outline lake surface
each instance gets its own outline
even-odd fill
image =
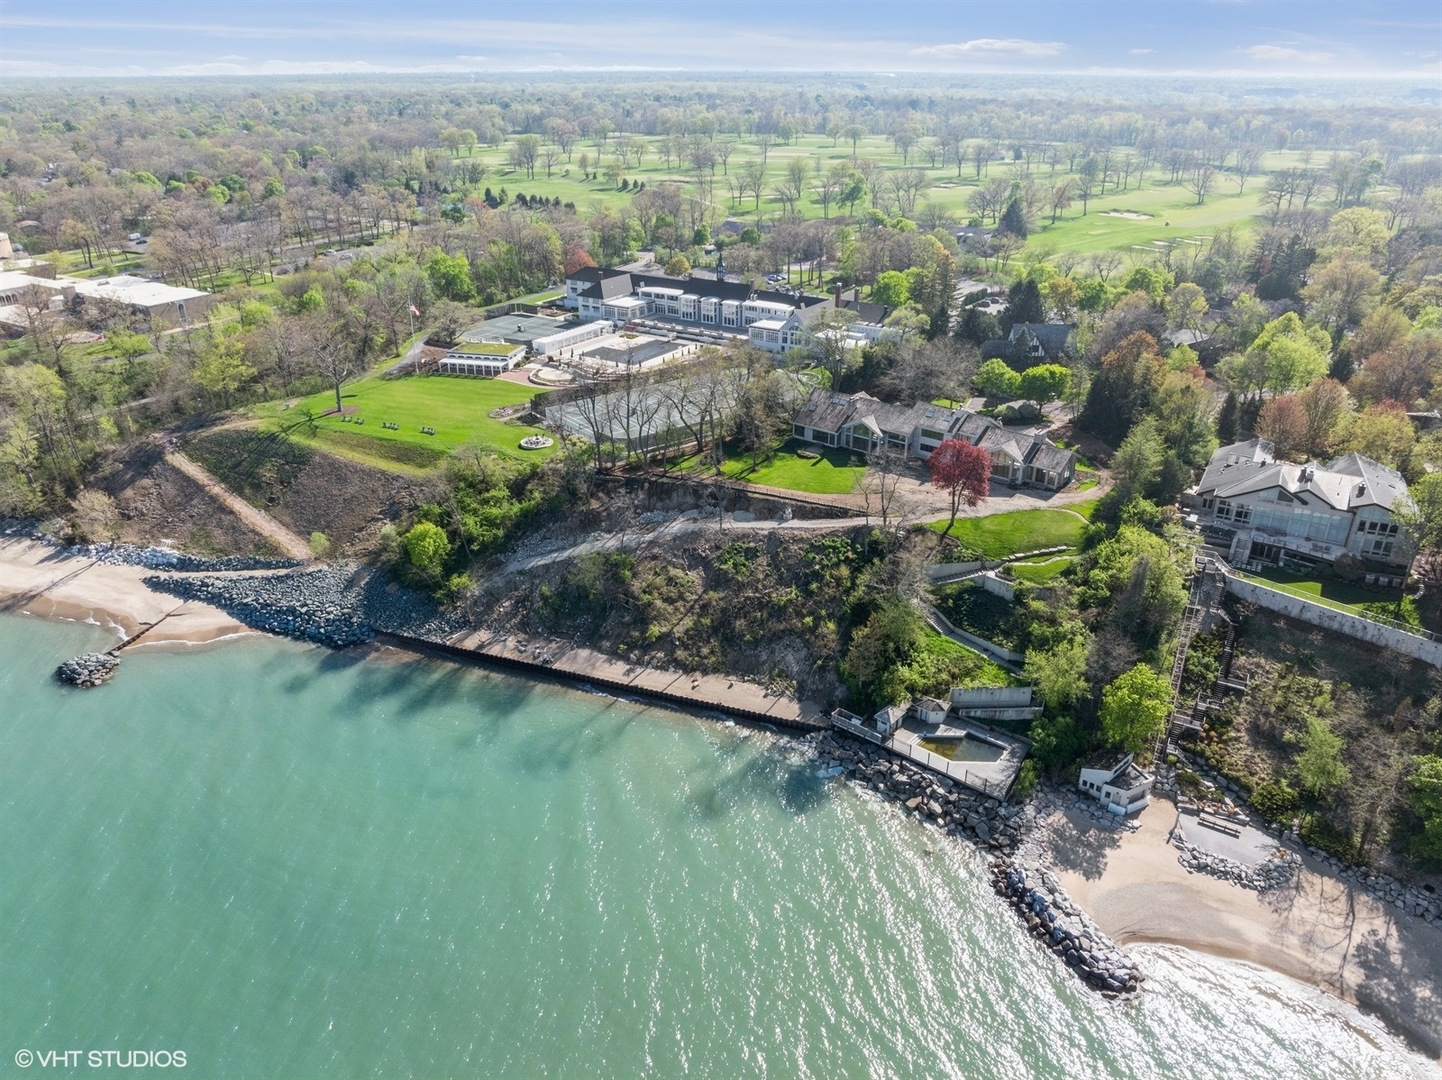
[[[49,675],[56,663],[105,640],[94,627],[0,618],[0,1076],[39,1074],[13,1066],[16,1050],[184,1050],[187,1076],[206,1077],[1360,1077],[1432,1074],[1428,1066],[1355,1010],[1275,974],[1170,948],[1137,949],[1151,980],[1138,1003],[1105,1002],[1039,950],[990,891],[982,858],[834,781],[818,781],[784,742],[767,735],[607,698],[432,661],[369,658],[254,637],[196,651],[128,654],[115,681],[90,692],[58,686]]]

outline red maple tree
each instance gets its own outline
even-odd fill
[[[594,260],[585,250],[578,247],[572,247],[568,249],[564,265],[564,275],[569,276],[584,268],[597,266]]]
[[[931,453],[928,463],[932,484],[948,491],[951,501],[951,517],[946,533],[953,527],[960,507],[963,502],[969,507],[976,505],[989,494],[989,479],[992,468],[992,459],[988,452],[965,441],[951,439],[944,442]]]

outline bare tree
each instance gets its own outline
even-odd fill
[[[856,490],[862,499],[864,510],[869,518],[874,513],[881,517],[883,531],[889,531],[893,509],[905,473],[904,451],[889,444],[882,435],[882,440],[867,456],[867,468],[859,480]]]
[[[1200,162],[1184,178],[1182,184],[1184,188],[1197,196],[1197,204],[1201,205],[1216,183],[1217,172],[1214,166],[1207,162]]]

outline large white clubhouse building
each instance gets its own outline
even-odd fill
[[[1408,567],[1414,550],[1393,512],[1410,501],[1406,482],[1398,472],[1352,452],[1327,463],[1294,464],[1275,460],[1272,443],[1258,439],[1221,448],[1214,454],[1198,484],[1184,495],[1184,501],[1213,543],[1229,546],[1229,560],[1235,564],[1262,563],[1287,566],[1304,571],[1321,562],[1334,563],[1344,555],[1391,567]]]
[[[857,318],[846,331],[850,344],[873,342],[890,332],[881,325],[892,309],[854,299],[830,298],[791,292],[756,290],[744,283],[698,277],[679,278],[638,272],[590,267],[579,269],[567,277],[563,306],[578,312],[583,320],[605,319],[621,325],[640,319],[664,319],[747,337],[752,344],[776,353],[804,344],[811,322],[830,306],[848,309]]]
[[[820,445],[870,453],[883,444],[909,456],[925,459],[946,439],[967,441],[989,452],[993,460],[992,477],[996,482],[1058,490],[1074,479],[1076,456],[1039,435],[1013,431],[991,419],[964,409],[950,409],[924,402],[909,407],[885,403],[863,392],[847,395],[817,388],[793,417],[793,436]]]

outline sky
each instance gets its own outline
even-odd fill
[[[768,0],[509,0],[505,2],[380,3],[369,0],[241,0],[233,3],[120,0],[0,1],[0,77],[167,75],[171,76],[554,71],[907,72],[1061,74],[1210,74],[1246,77],[1402,77],[1442,81],[1442,0],[1145,0]]]

